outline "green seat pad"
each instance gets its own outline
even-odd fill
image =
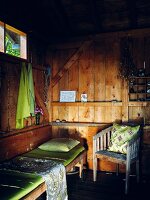
[[[60,152],[48,151],[42,150],[38,148],[35,149],[27,153],[23,154],[22,155],[22,156],[34,158],[49,159],[55,160],[62,163],[65,167],[66,166],[76,158],[81,152],[85,150],[84,147],[79,144],[79,145],[76,146],[68,152]]]
[[[3,200],[17,200],[22,198],[34,189],[39,185],[44,182],[43,178],[41,176],[34,174],[27,173],[16,171],[10,170],[0,169],[0,199]]]

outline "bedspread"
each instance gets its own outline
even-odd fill
[[[64,166],[63,165],[63,164],[56,162],[52,160],[41,159],[22,157],[17,157],[9,161],[5,162],[2,164],[0,164],[0,168],[7,169],[15,170],[23,172],[34,173],[39,175],[43,177],[44,180],[47,187],[46,194],[47,192],[47,200],[66,200],[68,199],[67,192],[66,175],[66,171]]]

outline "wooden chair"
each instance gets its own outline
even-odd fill
[[[127,194],[129,189],[129,179],[131,164],[135,162],[136,162],[136,168],[137,182],[139,182],[139,153],[140,139],[141,131],[138,131],[138,134],[132,139],[128,142],[127,147],[127,154],[118,153],[114,152],[111,152],[107,150],[109,146],[112,132],[112,128],[113,126],[110,127],[105,129],[96,134],[93,138],[93,181],[96,181],[97,175],[97,160],[100,159],[107,159],[107,160],[112,162],[117,163],[117,172],[118,174],[119,164],[125,164],[126,166],[126,170],[125,189],[125,194]]]

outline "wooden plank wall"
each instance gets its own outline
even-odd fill
[[[144,35],[145,32],[141,33],[137,31],[133,31],[127,33],[103,34],[100,36],[94,38],[92,44],[84,51],[80,57],[64,75],[52,89],[51,92],[51,121],[58,119],[61,121],[64,120],[71,122],[76,122],[111,123],[115,121],[123,121],[132,120],[141,117],[145,117],[147,122],[150,117],[150,108],[148,103],[146,107],[136,103],[134,106],[129,106],[128,97],[128,86],[127,82],[119,77],[120,53],[120,40],[122,37],[130,35],[134,39],[133,54],[137,68],[143,68],[143,62],[146,61],[146,70],[148,74],[150,71],[150,62],[148,54],[150,46],[149,40],[150,32],[148,29],[148,34]],[[86,140],[88,147],[88,160],[89,168],[92,168],[92,136],[98,132],[101,128],[101,126],[87,127],[78,125],[74,126],[52,126],[52,131],[53,137],[59,137],[67,135],[80,139],[82,138]],[[76,49],[65,44],[53,46],[53,49],[50,48],[49,53],[47,53],[47,57],[51,56],[51,66],[53,67],[52,78],[54,77],[70,56]],[[61,90],[76,90],[76,101],[80,102],[80,97],[82,93],[86,93],[88,97],[88,103],[78,103],[67,104],[59,102],[59,95]],[[113,166],[109,163],[101,163],[100,169],[105,170],[115,170],[115,166]],[[118,101],[115,103],[110,103],[114,100]]]
[[[92,136],[104,127],[104,123],[111,123],[115,121],[125,121],[129,119],[134,119],[138,117],[144,117],[146,123],[150,121],[150,103],[143,102],[138,102],[130,104],[128,101],[128,87],[127,82],[119,77],[120,51],[120,39],[125,36],[129,36],[133,37],[133,54],[136,65],[138,68],[142,68],[145,59],[147,73],[150,73],[150,61],[149,57],[150,45],[150,29],[146,30],[138,30],[131,31],[97,35],[92,38],[92,42],[89,47],[84,49],[79,59],[77,59],[54,87],[50,84],[47,95],[49,99],[48,103],[49,119],[50,122],[57,120],[55,119],[65,120],[70,122],[99,123],[99,125],[89,126],[83,126],[79,124],[71,126],[52,126],[52,137],[69,136],[80,140],[85,144],[88,150],[88,162],[89,168],[92,168]],[[44,76],[43,66],[47,64],[52,67],[51,80],[55,76],[60,69],[62,69],[65,64],[68,60],[77,50],[83,42],[83,40],[78,42],[73,42],[57,45],[50,46],[46,53],[45,44],[41,45],[37,41],[36,45],[33,41],[29,59],[32,63],[34,68],[33,72],[35,85],[39,96],[44,105],[45,99]],[[0,58],[0,96],[0,130],[5,131],[9,131],[15,129],[15,120],[17,100],[21,65],[21,61],[13,62],[6,59],[2,60]],[[76,103],[59,103],[59,95],[61,90],[76,90]],[[103,169],[115,170],[115,167],[108,163],[106,164],[101,163],[100,168]],[[81,103],[80,98],[82,93],[86,93],[88,96],[88,103]],[[28,120],[27,126],[34,125],[34,120]],[[41,123],[47,122],[47,119],[42,119]],[[112,102],[113,100],[117,100],[117,102]]]
[[[13,130],[16,129],[16,115],[18,96],[19,87],[21,70],[22,62],[25,60],[18,59],[12,56],[9,56],[4,54],[0,54],[0,131],[4,132],[8,132]],[[44,47],[42,47],[38,41],[38,44],[34,41],[32,45],[31,51],[30,54],[29,61],[31,60],[32,61],[33,73],[34,84],[36,88],[36,92],[40,98],[43,104],[44,104],[45,100],[45,96],[48,94],[45,95],[45,80],[43,67],[45,63],[45,52]],[[29,117],[28,119],[24,120],[24,124],[26,128],[26,126],[30,126],[35,124],[35,119]],[[48,116],[47,118],[41,117],[41,123],[44,123],[49,121]],[[48,114],[48,110],[47,108],[47,112]],[[37,103],[37,98],[36,101]]]
[[[0,147],[1,145],[0,154],[0,162],[14,157],[18,155],[20,155],[29,151],[37,147],[41,144],[45,142],[51,138],[51,126],[47,125],[48,126],[40,126],[26,129],[18,131],[15,131],[10,134],[12,135],[8,135],[4,137],[3,138],[1,134],[0,141]]]
[[[116,100],[121,101],[122,97],[122,87],[121,89],[122,81],[118,75],[118,66],[119,64],[115,57],[119,57],[119,46],[117,46],[115,40],[113,43],[112,39],[108,40],[107,38],[107,42],[102,40],[94,43],[84,52],[80,58],[53,88],[52,97],[52,102],[59,102],[59,92],[62,90],[76,90],[76,101],[80,101],[80,97],[82,93],[86,93],[88,97],[89,102],[109,101]],[[112,106],[108,107],[106,110],[105,107],[98,106],[96,107],[92,106],[88,106],[87,107],[85,103],[82,107],[81,105],[79,110],[77,106],[67,106],[63,105],[59,106],[58,105],[54,106],[52,111],[53,115],[52,118],[52,122],[59,118],[61,120],[65,119],[67,121],[97,122],[111,122],[117,119],[121,120],[121,110],[120,106],[112,108]],[[52,65],[53,67],[53,77],[57,73],[59,69],[67,59],[67,50],[69,54],[71,49],[61,51],[59,50],[54,52]],[[106,118],[105,112],[109,113]],[[110,50],[109,46],[113,46]]]
[[[0,130],[7,131],[8,131],[15,128],[15,119],[16,113],[17,99],[19,87],[19,76],[21,67],[20,64],[21,63],[0,61],[1,71],[1,75],[2,73],[0,80],[1,78],[0,95]]]

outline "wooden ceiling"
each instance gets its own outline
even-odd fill
[[[10,24],[28,33],[31,32],[34,34],[44,38],[45,39],[50,41],[59,40],[72,37],[85,36],[98,33],[134,29],[142,28],[146,28],[150,27],[150,0],[27,0],[23,1],[19,0],[2,0],[0,8],[0,20]]]

